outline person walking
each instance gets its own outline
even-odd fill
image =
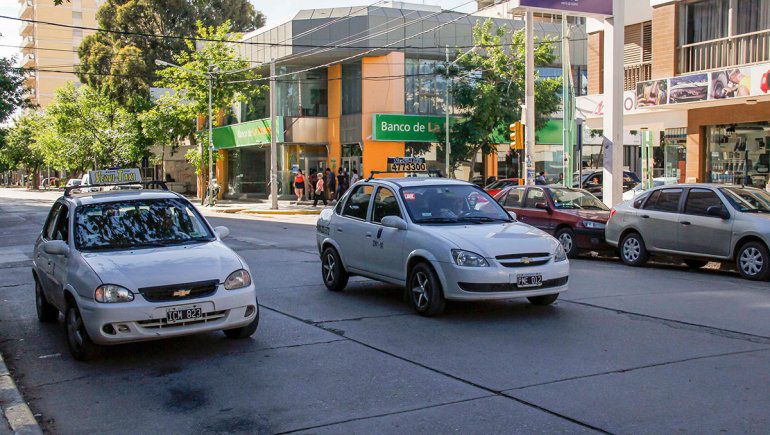
[[[342,196],[348,189],[348,174],[344,171],[343,167],[338,168],[337,181],[337,189],[336,198],[339,200]]]
[[[357,183],[360,179],[357,168],[352,170],[352,174],[350,177],[350,184],[351,186]]]
[[[336,178],[333,172],[327,167],[325,170],[324,185],[326,197],[328,201],[333,201],[336,188]]]
[[[326,207],[327,203],[325,187],[324,178],[323,173],[319,172],[317,175],[317,179],[315,183],[314,190],[314,198],[313,207],[316,207],[319,200],[320,199]]]
[[[305,178],[302,170],[299,169],[294,179],[295,194],[297,197],[297,204],[303,199],[305,190]]]

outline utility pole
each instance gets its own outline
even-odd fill
[[[572,137],[572,113],[571,70],[569,36],[569,28],[566,14],[562,13],[562,47],[561,52],[563,82],[562,87],[563,131],[563,184],[566,187],[571,187],[572,149],[572,145],[571,141]]]
[[[278,153],[277,144],[275,103],[276,97],[275,60],[271,58],[270,69],[270,89],[269,98],[271,127],[270,132],[271,143],[270,150],[270,187],[271,209],[278,210],[278,188],[277,184],[278,180],[277,155]]]
[[[527,10],[526,14],[525,31],[525,37],[526,41],[525,46],[525,66],[526,70],[525,87],[525,112],[523,115],[523,122],[525,125],[525,170],[524,176],[525,184],[530,184],[534,182],[535,174],[534,154],[535,142],[535,88],[534,41],[533,14],[532,10]]]
[[[213,191],[213,180],[214,176],[213,157],[214,148],[213,143],[213,120],[212,97],[214,75],[210,69],[208,76],[208,105],[209,119],[208,132],[209,144],[208,148],[209,154],[209,176],[207,188],[208,206],[214,206]]]
[[[448,45],[445,46],[446,64],[446,70],[447,78],[445,100],[445,165],[446,177],[450,179],[450,155],[451,151],[450,136],[450,118],[449,113],[450,107],[449,103],[450,95],[450,88],[452,81],[452,79],[449,74],[450,64],[449,49]]]
[[[603,176],[603,201],[609,208],[622,201],[623,165],[623,95],[624,83],[623,58],[625,23],[624,24],[625,4],[624,0],[613,0],[613,16],[604,19],[604,47],[605,53],[604,66],[604,101],[603,136],[604,165]]]

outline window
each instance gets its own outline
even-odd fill
[[[394,216],[401,217],[399,206],[395,194],[390,190],[386,188],[379,188],[375,197],[374,205],[373,207],[372,222],[380,223],[385,216]]]
[[[702,0],[700,1],[683,4],[684,12],[682,15],[684,32],[682,44],[692,44],[722,38],[728,36],[729,7],[729,0]]]
[[[645,201],[649,196],[649,193],[644,193],[638,196],[637,196],[633,203],[633,207],[637,209],[640,209]]]
[[[53,206],[46,221],[43,232],[43,238],[50,240],[52,239],[56,222],[56,219],[61,208],[63,204],[56,202]]]
[[[737,28],[736,34],[742,34],[760,31],[770,28],[770,0],[741,0],[737,2],[737,12],[736,14]]]
[[[505,199],[504,206],[507,207],[521,207],[521,199],[524,193],[524,189],[511,189]]]
[[[361,186],[358,186],[352,193],[345,204],[342,215],[347,217],[364,220],[366,219],[369,204],[373,191],[373,187],[369,185],[365,185]]]
[[[706,189],[691,189],[688,194],[685,206],[685,214],[706,216],[708,208],[713,206],[724,207],[721,201],[713,191]]]
[[[541,189],[534,188],[528,190],[524,206],[526,208],[536,208],[536,203],[545,203],[546,200],[544,191]]]
[[[650,198],[645,205],[644,209],[653,211],[672,212],[678,212],[679,208],[679,203],[682,193],[682,189],[663,189],[653,192]]]
[[[292,74],[298,67],[285,66],[278,69],[278,74],[291,74],[277,81],[277,108],[279,116],[300,117],[304,116],[317,117],[324,117],[328,115],[328,98],[327,94],[328,86],[327,74],[326,70],[315,70]]]
[[[444,65],[444,61],[408,58],[405,62],[405,114],[444,114],[446,106],[445,102],[447,87],[446,77],[436,73],[438,67]]]
[[[342,111],[342,115],[362,113],[362,69],[360,61],[352,64],[343,64],[341,73]]]
[[[62,205],[53,235],[52,240],[61,240],[67,242],[69,233],[69,211],[67,205]]]

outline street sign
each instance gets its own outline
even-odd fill
[[[139,183],[142,181],[140,172],[138,168],[131,168],[127,169],[117,169],[103,170],[89,171],[89,181],[91,185],[104,184],[133,183]]]
[[[434,143],[443,141],[440,136],[446,121],[444,117],[411,115],[391,114],[373,114],[372,140],[377,141],[416,142],[427,142]]]
[[[388,169],[389,172],[427,172],[428,170],[425,158],[421,157],[390,157],[387,159]]]
[[[577,14],[582,14],[604,16],[609,16],[613,15],[612,0],[520,0],[512,2],[515,8],[517,2],[519,7],[541,10],[567,12],[571,12]]]

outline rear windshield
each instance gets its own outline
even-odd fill
[[[178,199],[156,199],[152,200],[139,200],[83,205],[77,207],[75,215],[75,244],[80,251],[98,250],[146,248],[168,246],[214,240],[214,237],[201,216],[188,202]]]

